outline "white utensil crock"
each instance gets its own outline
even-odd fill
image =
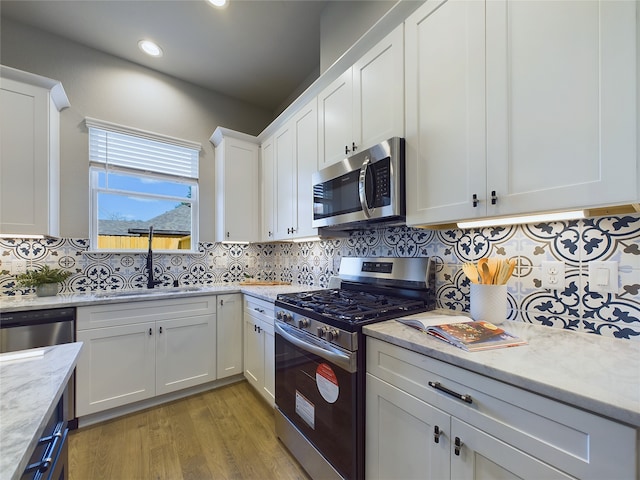
[[[477,321],[480,320],[486,321],[496,325],[502,324],[506,320],[507,314],[507,285],[477,284],[472,283],[470,291],[470,311],[472,319]]]

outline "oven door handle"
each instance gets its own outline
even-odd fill
[[[314,343],[310,343],[308,339],[300,338],[291,328],[276,321],[274,324],[274,330],[286,340],[305,351],[315,354],[330,362],[351,373],[357,372],[356,353],[348,354],[333,348],[329,345],[318,345]]]

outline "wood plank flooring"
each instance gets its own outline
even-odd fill
[[[310,480],[306,474],[274,434],[274,412],[258,395],[246,381],[237,383],[71,432],[69,446],[69,480],[76,480],[152,480],[178,480],[237,479],[264,480],[273,479]]]

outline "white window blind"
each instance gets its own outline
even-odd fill
[[[188,142],[167,138],[166,142],[160,136],[146,132],[134,130],[104,122],[87,119],[86,123],[89,130],[89,160],[94,163],[174,176],[198,179],[199,145],[188,146]]]

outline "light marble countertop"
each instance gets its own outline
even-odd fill
[[[364,326],[364,334],[387,342],[504,382],[594,413],[640,428],[640,343],[613,339],[600,336],[519,322],[506,321],[500,327],[528,341],[527,345],[486,351],[468,352],[393,320]],[[414,315],[432,324],[447,323],[446,312],[438,311]]]
[[[0,453],[0,479],[5,480],[20,478],[47,422],[54,410],[72,373],[82,346],[81,342],[72,343],[29,350],[33,354],[42,352],[43,355],[15,360],[2,360],[15,353],[0,354]]]
[[[315,290],[321,288],[307,285],[244,285],[227,283],[207,286],[199,286],[196,291],[189,287],[165,288],[130,290],[126,291],[127,295],[117,295],[124,291],[75,293],[71,294],[60,294],[49,297],[38,297],[34,294],[21,296],[0,296],[0,312],[6,313],[10,312],[31,310],[94,305],[100,304],[134,302],[155,299],[164,299],[181,297],[236,293],[241,293],[253,296],[274,303],[278,294]]]

